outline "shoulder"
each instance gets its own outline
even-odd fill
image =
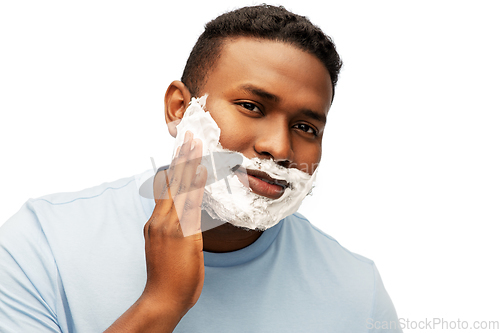
[[[46,239],[54,251],[58,244],[70,245],[78,239],[90,240],[97,234],[115,229],[119,226],[130,226],[136,230],[141,228],[147,218],[143,200],[139,194],[140,181],[145,177],[141,175],[124,178],[94,186],[80,191],[52,194],[29,200],[0,228],[0,244],[9,244],[14,240],[18,243],[22,240],[31,244],[39,244],[39,238]],[[78,248],[69,245],[69,249]],[[17,244],[11,244],[17,248]]]
[[[324,232],[315,226],[305,217],[297,212],[286,218],[283,224],[286,231],[291,235],[296,235],[296,241],[300,243],[307,243],[306,247],[310,249],[323,250],[330,254],[328,255],[341,257],[345,260],[365,266],[373,266],[373,261],[363,256],[350,251],[344,247],[333,237]]]
[[[10,295],[4,303],[0,296],[0,327],[17,327],[19,318],[31,325],[53,325],[55,331],[65,326],[67,304],[66,300],[71,298],[77,312],[87,311],[84,304],[73,301],[84,299],[117,286],[121,276],[127,276],[128,283],[137,276],[142,277],[142,270],[134,276],[137,267],[143,268],[143,236],[142,229],[146,219],[144,206],[139,193],[140,175],[105,183],[76,192],[53,194],[29,200],[8,220],[0,227],[0,295]]]
[[[125,193],[129,190],[133,190],[134,187],[137,187],[136,183],[136,177],[133,176],[116,180],[111,182],[106,182],[99,185],[87,188],[79,191],[71,192],[56,193],[29,200],[28,202],[32,206],[62,206],[76,204],[82,204],[88,202],[92,202],[94,203],[100,200],[105,200],[114,195]]]
[[[44,196],[34,199],[30,199],[26,204],[26,208],[32,211],[37,217],[42,225],[56,221],[64,220],[67,223],[85,220],[87,224],[95,221],[104,216],[111,217],[117,214],[120,216],[134,214],[140,214],[143,212],[141,198],[139,194],[139,188],[142,180],[147,173],[116,180],[111,182],[107,182],[75,192],[57,193]]]
[[[365,323],[369,320],[388,320],[397,321],[397,316],[391,301],[384,287],[376,266],[372,260],[350,251],[341,245],[336,239],[314,226],[301,213],[296,213],[284,219],[278,240],[281,253],[279,257],[287,261],[287,268],[291,275],[300,277],[307,282],[308,290],[314,294],[314,299],[322,301],[331,313],[340,313],[345,318],[349,318],[354,323],[359,323],[366,328]]]
[[[287,251],[288,260],[295,263],[303,271],[307,271],[311,279],[320,280],[322,285],[331,285],[333,280],[352,299],[357,295],[365,301],[374,291],[377,287],[377,271],[373,261],[350,251],[341,245],[336,239],[320,230],[312,224],[301,214],[295,213],[284,221],[280,236],[283,243],[282,248]]]

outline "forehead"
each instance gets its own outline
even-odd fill
[[[228,89],[232,86],[250,84],[285,98],[292,96],[298,97],[307,95],[308,100],[313,99],[320,104],[322,109],[328,110],[333,96],[333,89],[330,76],[324,64],[314,55],[285,42],[247,37],[227,38],[223,43],[218,60],[208,75],[206,80],[204,90],[209,93],[213,89]]]

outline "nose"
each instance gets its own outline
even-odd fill
[[[287,167],[293,159],[293,150],[290,130],[287,122],[283,121],[279,122],[270,122],[267,126],[263,126],[259,132],[255,140],[254,149],[259,156],[259,158],[270,158],[280,165]]]

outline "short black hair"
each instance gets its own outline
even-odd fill
[[[321,29],[310,22],[308,18],[291,13],[283,7],[263,4],[262,5],[245,7],[223,14],[219,16],[205,25],[205,30],[200,36],[192,50],[185,67],[181,80],[193,96],[198,96],[202,87],[205,83],[209,72],[215,67],[225,40],[232,37],[252,37],[288,43],[298,48],[314,55],[324,64],[330,75],[333,89],[335,88],[342,63],[331,38],[323,33]]]

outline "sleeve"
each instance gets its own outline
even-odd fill
[[[373,265],[374,271],[374,283],[373,302],[371,314],[366,323],[369,333],[402,333],[402,331],[396,311],[394,306],[384,286],[379,273],[375,265]]]
[[[45,236],[36,216],[27,203],[0,228],[0,332],[8,333],[29,332],[63,332],[58,321],[58,312],[65,313],[59,309],[64,306],[59,300],[61,299],[58,284],[58,275],[57,268]]]

